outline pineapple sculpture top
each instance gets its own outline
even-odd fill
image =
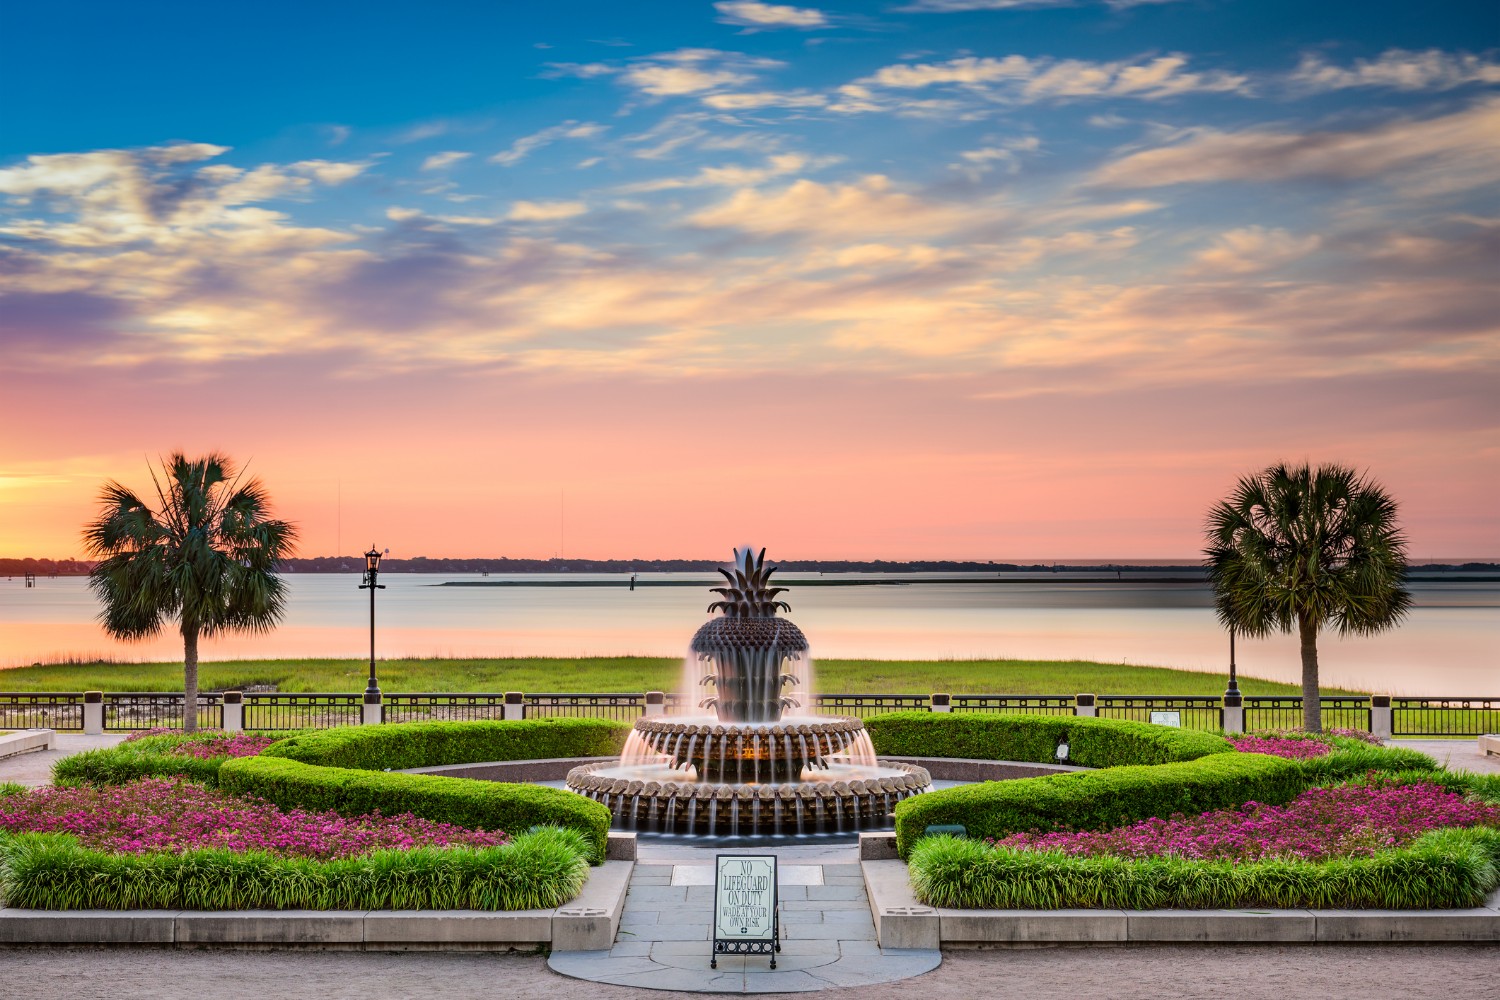
[[[775,600],[776,595],[785,592],[788,588],[767,586],[776,567],[765,567],[765,548],[757,555],[747,547],[736,551],[736,567],[733,573],[721,567],[719,571],[731,586],[724,588],[711,588],[712,592],[723,595],[723,599],[710,604],[707,610],[711,613],[718,609],[730,618],[761,618],[774,617],[778,610],[790,611],[787,602]]]
[[[712,667],[701,683],[714,685],[714,694],[701,702],[699,707],[713,707],[720,722],[777,722],[785,709],[797,704],[781,693],[785,683],[797,684],[797,678],[781,669],[785,659],[799,659],[808,649],[807,639],[795,624],[776,615],[790,607],[776,597],[787,588],[768,586],[775,567],[766,565],[764,548],[757,554],[748,547],[735,552],[735,570],[720,569],[729,586],[711,589],[722,597],[708,606],[708,612],[722,612],[699,629],[691,642],[691,650]]]

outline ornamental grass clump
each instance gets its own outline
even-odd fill
[[[1310,788],[1282,807],[1249,801],[1237,809],[1214,810],[1192,818],[1177,814],[1168,819],[1155,818],[1105,831],[1021,833],[990,841],[996,847],[1060,852],[1072,856],[1108,856],[1139,859],[1161,856],[1242,862],[1279,858],[1311,861],[1372,856],[1379,851],[1409,844],[1426,832],[1445,827],[1500,827],[1500,807],[1470,799],[1432,783],[1395,783],[1372,778],[1369,783]]]
[[[210,848],[239,852],[263,852],[280,857],[330,860],[362,856],[381,850],[447,846],[480,848],[503,845],[509,839],[504,832],[475,830],[407,815],[345,817],[331,811],[282,810],[267,802],[227,795],[188,780],[147,779],[116,786],[49,787],[0,798],[0,831],[11,833],[63,833],[71,835],[85,848],[120,854],[175,853]]]

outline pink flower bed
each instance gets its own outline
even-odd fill
[[[168,750],[169,754],[206,759],[223,756],[234,757],[254,756],[276,740],[272,737],[244,733],[222,734],[215,732],[198,734]],[[157,728],[131,734],[123,741],[128,743],[154,736],[184,736],[183,730],[178,729]]]
[[[1403,846],[1427,831],[1443,827],[1500,826],[1500,807],[1469,800],[1431,784],[1371,784],[1311,788],[1283,807],[1250,802],[1239,809],[1216,810],[1190,819],[1179,814],[1167,819],[1156,818],[1107,831],[1016,834],[990,843],[1011,848],[1058,850],[1071,855],[1111,855],[1134,859],[1171,853],[1185,858],[1247,861],[1280,856],[1315,861],[1337,857],[1368,856],[1381,849]]]
[[[107,787],[47,787],[0,799],[0,830],[11,832],[58,832],[74,835],[86,847],[121,853],[177,852],[201,848],[225,848],[238,851],[260,850],[279,855],[326,859],[356,856],[380,849],[404,849],[422,846],[494,846],[508,842],[505,833],[471,830],[410,815],[345,817],[332,812],[284,811],[264,801],[234,797],[191,782],[177,780],[145,779],[124,785]]]
[[[1313,739],[1255,735],[1227,736],[1230,743],[1239,751],[1267,754],[1286,758],[1303,759],[1328,755],[1333,749],[1332,744]]]

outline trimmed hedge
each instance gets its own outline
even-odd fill
[[[88,908],[194,910],[281,909],[454,909],[513,910],[557,907],[576,896],[588,878],[587,842],[577,831],[545,828],[518,836],[505,846],[476,849],[430,848],[379,851],[362,857],[324,861],[218,849],[133,855],[105,853],[84,848],[71,836],[55,834],[0,835],[0,895],[10,907],[61,910]]]
[[[1188,762],[1063,773],[1045,777],[976,784],[917,796],[901,802],[896,809],[897,848],[902,857],[908,856],[929,825],[963,824],[970,837],[982,839],[1029,831],[1106,829],[1151,817],[1190,814],[1240,805],[1249,800],[1282,805],[1308,786],[1298,762],[1266,755],[1236,752],[1216,754]]]
[[[320,766],[374,770],[395,770],[476,762],[619,755],[632,726],[613,720],[572,718],[545,718],[519,721],[426,722],[344,727],[305,733],[280,741],[263,751],[261,756],[280,757]]]
[[[899,712],[875,716],[864,722],[878,753],[889,755],[1057,763],[1056,750],[1061,743],[1069,744],[1067,763],[1094,768],[1162,764],[1194,760],[1213,754],[1234,752],[1233,746],[1220,735],[1122,720],[1066,716],[990,715],[960,713]]]
[[[930,905],[969,909],[1052,909],[1056,908],[1191,909],[1242,908],[1430,909],[1478,906],[1500,881],[1500,830],[1489,828],[1431,830],[1407,847],[1381,852],[1372,857],[1309,862],[1295,859],[1247,862],[1191,860],[1169,855],[1136,860],[1105,856],[1069,856],[1060,852],[993,848],[981,841],[936,837],[926,839],[911,852],[911,880],[919,900]]]
[[[409,813],[425,818],[471,828],[506,831],[513,836],[536,825],[556,825],[579,830],[587,840],[589,860],[595,864],[603,862],[611,816],[607,807],[565,790],[532,785],[318,766],[291,759],[266,755],[228,760],[218,772],[219,787],[229,793],[261,797],[284,809],[331,810],[354,817],[378,811],[386,815]]]

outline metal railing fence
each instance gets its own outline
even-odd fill
[[[895,711],[944,711],[983,714],[1085,715],[1150,722],[1152,712],[1177,712],[1176,720],[1185,728],[1216,730],[1224,724],[1222,697],[1101,695],[1089,701],[1070,695],[942,694],[823,694],[815,697],[814,713],[864,718]],[[703,715],[691,698],[673,693],[512,693],[508,714],[505,693],[393,693],[382,696],[384,719],[388,722],[564,717],[613,719],[630,723],[644,714]],[[1385,697],[1333,695],[1321,697],[1323,727],[1373,731],[1378,715],[1394,737],[1469,737],[1500,731],[1500,697]],[[361,723],[364,705],[362,693],[308,693],[244,692],[241,726],[255,731],[324,728]],[[112,692],[92,696],[96,731],[122,732],[181,727],[184,716],[181,692]],[[0,729],[47,728],[79,732],[89,725],[84,692],[0,692]],[[1245,730],[1300,729],[1303,700],[1297,696],[1248,696],[1243,699]],[[222,728],[226,717],[222,692],[204,692],[199,695],[199,727]]]

